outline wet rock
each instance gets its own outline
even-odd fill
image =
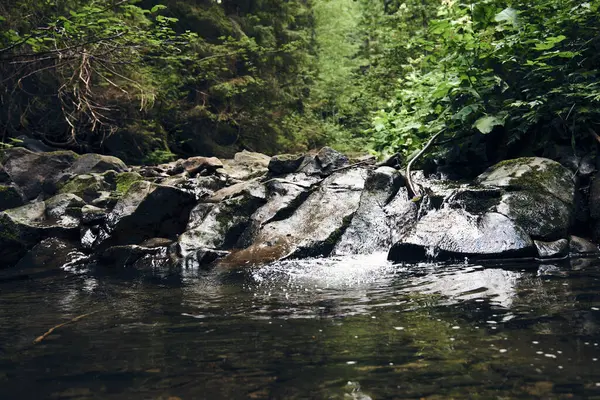
[[[6,172],[10,177],[11,181],[18,187],[24,196],[25,200],[31,200],[36,198],[41,194],[54,194],[56,190],[56,181],[61,174],[70,167],[71,167],[78,157],[77,154],[70,151],[58,151],[47,153],[35,153],[23,148],[13,148],[3,151],[2,163]]]
[[[129,170],[127,166],[123,161],[116,157],[97,154],[83,154],[77,158],[77,159],[73,164],[66,172],[76,175],[95,173],[103,173],[110,170],[118,172],[125,172]]]
[[[307,155],[304,159],[299,169],[299,171],[309,175],[315,175],[328,176],[335,170],[349,164],[349,159],[344,155],[336,151],[329,147],[323,147],[316,155],[312,156]]]
[[[114,207],[120,198],[113,193],[109,191],[100,191],[97,193],[98,197],[91,201],[90,204],[97,207],[103,208],[107,208],[109,209]]]
[[[419,220],[416,225],[414,233],[395,244],[390,250],[388,257],[391,261],[400,262],[422,261],[431,258],[440,260],[455,259],[460,260],[466,257],[499,258],[508,257],[529,256],[535,254],[535,249],[529,235],[508,218],[501,214],[490,212],[479,216],[471,214],[461,209],[454,209],[446,207],[439,210],[432,210]]]
[[[383,166],[371,172],[365,182],[365,187],[361,194],[359,206],[348,227],[334,248],[333,254],[337,255],[350,254],[367,254],[379,251],[387,251],[392,244],[392,229],[385,207],[396,194],[404,179],[400,173],[393,168]]]
[[[565,237],[567,235],[571,222],[573,208],[573,204],[566,204],[560,200],[543,192],[527,191],[511,192],[505,194],[494,210],[509,217],[533,237],[549,240]]]
[[[250,152],[245,150],[235,154],[233,160],[223,160],[224,167],[223,169],[225,174],[235,179],[243,181],[263,176],[267,173],[269,163],[271,158],[268,156],[260,153]]]
[[[11,272],[11,274],[23,277],[31,277],[38,276],[43,273],[64,269],[68,269],[80,264],[88,258],[85,254],[78,250],[77,246],[73,242],[58,238],[47,238],[37,244],[19,261]]]
[[[281,179],[272,179],[265,184],[267,202],[263,205],[252,215],[248,226],[238,240],[236,247],[241,248],[250,246],[254,241],[262,226],[270,222],[280,220],[287,218],[300,206],[310,193],[310,189],[286,181]]]
[[[111,185],[99,174],[84,174],[75,176],[71,179],[63,186],[60,188],[59,193],[64,194],[69,193],[77,195],[89,203],[101,196],[99,192],[107,191],[111,191],[112,189]]]
[[[63,220],[53,221],[48,221],[46,214],[46,206],[44,202],[35,202],[13,209],[0,212],[0,258],[4,267],[11,266],[17,261],[31,248],[41,240],[47,237],[65,237],[76,236],[78,231],[77,226],[69,223],[65,224]]]
[[[101,208],[90,205],[86,205],[81,208],[81,220],[82,224],[87,225],[99,224],[104,222],[107,214],[105,210]]]
[[[241,183],[217,192],[209,200],[210,202],[199,204],[191,211],[185,234],[184,232],[178,239],[181,256],[186,257],[200,249],[228,249],[235,245],[241,235],[250,223],[250,218],[259,207],[265,203],[266,197],[264,186],[254,181]]]
[[[157,267],[163,267],[176,264],[170,255],[167,247],[146,247],[139,245],[120,245],[107,248],[100,254],[99,259],[104,265],[109,264],[117,268],[121,268],[132,267],[136,269],[143,269]]]
[[[304,160],[305,156],[301,154],[284,154],[272,157],[269,163],[268,168],[271,173],[275,175],[281,175],[296,172],[299,168]]]
[[[390,243],[393,244],[408,236],[413,231],[417,223],[418,209],[417,203],[412,200],[406,187],[401,187],[391,201],[384,207],[385,217],[390,228]]]
[[[163,247],[167,247],[171,246],[174,242],[172,239],[164,238],[152,238],[147,240],[146,240],[141,243],[140,246],[150,248]]]
[[[195,269],[199,268],[204,269],[208,269],[215,265],[218,261],[230,253],[227,251],[203,248],[200,248],[195,250],[186,256],[182,261],[182,266],[187,269]]]
[[[62,226],[75,228],[79,225],[82,214],[82,207],[85,206],[85,202],[79,197],[70,193],[56,195],[46,201],[46,213],[47,219]]]
[[[535,240],[534,244],[537,250],[539,257],[544,258],[562,257],[569,253],[569,242],[565,239],[561,239],[556,241],[550,242],[546,242]]]
[[[271,222],[263,226],[256,238],[255,244],[244,250],[238,252],[236,256],[240,260],[252,259],[257,263],[263,262],[258,255],[268,256],[268,261],[285,257],[298,258],[317,256],[326,256],[331,252],[349,224],[359,205],[361,192],[363,190],[367,172],[361,168],[355,168],[337,172],[326,178],[323,182],[297,209],[290,217],[283,220]]]
[[[107,241],[103,246],[137,244],[146,239],[157,237],[175,238],[179,233],[183,231],[191,209],[195,201],[194,196],[190,194],[173,187],[158,185],[143,181],[138,181],[133,183],[128,191],[117,203],[112,211],[108,215],[97,244]]]
[[[504,161],[492,167],[478,177],[477,182],[484,186],[494,186],[503,188],[508,192],[502,196],[501,201],[493,210],[505,215],[514,221],[533,237],[545,240],[557,239],[566,236],[572,220],[575,200],[575,186],[572,178],[572,173],[557,162],[542,158],[530,157]]]
[[[572,235],[569,239],[569,251],[572,253],[595,253],[599,251],[598,246],[595,244],[583,238],[576,236]]]
[[[21,194],[15,186],[9,185],[0,185],[0,211],[4,210],[18,207],[23,205],[24,201]]]
[[[589,200],[589,204],[590,216],[595,219],[600,219],[600,171],[594,177],[591,183],[590,187]]]
[[[478,183],[485,186],[492,186],[501,187],[511,191],[534,191],[540,193],[547,193],[555,197],[568,205],[572,205],[574,200],[575,186],[572,178],[572,173],[567,169],[558,163],[548,159],[536,157],[525,157],[511,160],[505,160],[491,167],[477,178]]]
[[[223,168],[223,163],[218,158],[214,157],[201,157],[192,157],[185,160],[182,163],[183,168],[190,176],[194,176],[202,172],[213,172],[219,168]]]

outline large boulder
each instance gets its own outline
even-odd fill
[[[48,211],[57,211],[60,206],[56,203],[50,200],[51,208],[48,209],[45,202],[35,202],[13,209],[0,212],[0,259],[2,259],[2,265],[6,267],[12,265],[17,261],[31,248],[41,240],[48,237],[78,237],[78,231],[77,222],[72,220],[67,220],[60,218],[54,218],[48,215]]]
[[[396,243],[390,250],[388,257],[391,261],[402,262],[421,261],[431,257],[440,260],[446,260],[450,259],[461,260],[467,257],[496,258],[514,257],[536,255],[535,248],[531,239],[527,233],[507,217],[501,214],[490,212],[479,215],[474,215],[462,209],[455,209],[447,207],[437,210],[432,210],[419,220],[412,234]]]
[[[364,189],[361,194],[359,206],[349,225],[334,248],[333,254],[339,255],[348,254],[368,254],[379,251],[387,251],[392,244],[392,226],[386,212],[386,206],[395,196],[404,179],[395,168],[383,166],[369,173]]]
[[[9,277],[13,279],[37,278],[46,274],[51,274],[63,270],[70,270],[78,267],[88,260],[88,256],[79,251],[75,243],[71,241],[53,237],[44,239],[35,245],[15,266],[6,272],[0,279]]]
[[[350,223],[354,214],[358,209],[361,195],[368,172],[360,167],[337,172],[326,178],[318,188],[286,219],[271,222],[262,227],[252,246],[234,253],[224,259],[222,264],[228,267],[251,264],[259,264],[283,258],[298,258],[329,255]]]
[[[35,153],[23,148],[12,148],[3,151],[2,162],[5,171],[8,175],[13,183],[19,188],[26,200],[36,199],[40,194],[48,195],[56,193],[56,183],[62,173],[72,166],[79,156],[75,153],[70,151],[58,151],[46,153]]]
[[[234,247],[240,236],[247,228],[250,223],[250,218],[266,200],[266,193],[263,185],[255,181],[240,183],[216,192],[207,202],[200,203],[192,210],[186,230],[179,238],[179,247],[182,257],[189,257],[199,250],[210,249],[222,250]]]
[[[236,180],[248,180],[265,175],[267,173],[269,164],[271,157],[263,154],[244,150],[244,151],[235,154],[233,160],[223,160],[224,169],[224,173]]]
[[[184,230],[190,211],[193,206],[195,199],[193,195],[170,186],[158,185],[145,181],[135,181],[123,197],[118,201],[114,208],[106,217],[106,222],[99,234],[96,244],[104,247],[118,245],[138,244],[147,239],[154,237],[162,237],[173,239]]]
[[[103,173],[110,170],[118,172],[125,172],[129,170],[127,166],[123,161],[116,157],[97,154],[85,154],[78,157],[74,164],[65,172],[75,175],[94,173]]]

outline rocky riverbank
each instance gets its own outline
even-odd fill
[[[398,262],[415,262],[429,260],[497,259],[522,257],[555,258],[598,251],[596,244],[572,235],[576,213],[587,212],[589,218],[599,218],[596,200],[600,180],[593,180],[589,196],[582,199],[575,172],[552,160],[532,157],[507,160],[493,166],[470,182],[443,180],[415,171],[411,177],[424,195],[410,199],[403,172],[388,166],[378,166],[372,158],[352,160],[328,147],[307,155],[284,155],[272,157],[244,151],[230,160],[196,157],[156,166],[130,167],[117,158],[94,154],[78,155],[68,151],[34,152],[24,148],[12,148],[3,151],[0,161],[0,255],[4,268],[12,267],[18,271],[41,271],[97,262],[104,266],[140,268],[211,268],[216,266],[232,268],[261,264],[281,259],[368,253],[386,251],[389,259]]]

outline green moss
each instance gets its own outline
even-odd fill
[[[0,242],[20,242],[20,235],[18,230],[16,226],[10,219],[6,214],[0,214]]]
[[[85,174],[76,176],[59,189],[59,193],[70,193],[75,194],[81,197],[85,197],[87,195],[92,195],[96,193],[105,189],[102,178],[98,176]]]
[[[124,195],[130,188],[135,182],[143,180],[143,178],[140,174],[133,172],[125,172],[117,175],[115,180],[116,184],[116,191],[118,195]]]

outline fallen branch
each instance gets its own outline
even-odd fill
[[[42,335],[36,338],[33,342],[35,344],[42,342],[45,339],[50,335],[57,329],[69,324],[74,323],[86,317],[94,314],[100,311],[96,311],[89,313],[81,315],[80,315],[66,322],[57,325],[51,328],[46,332]]]
[[[420,195],[420,191],[416,188],[412,180],[411,175],[411,169],[414,162],[427,151],[428,148],[432,145],[436,138],[442,134],[446,129],[442,129],[442,130],[435,134],[431,138],[423,148],[419,152],[416,156],[411,159],[406,168],[406,176],[407,186],[409,190],[410,194],[413,198]]]

